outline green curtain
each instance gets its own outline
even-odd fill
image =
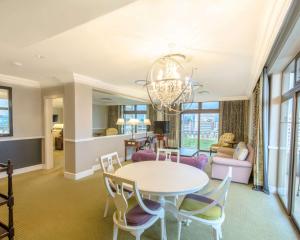
[[[114,128],[118,129],[118,125],[117,127],[116,123],[120,115],[120,106],[116,105],[112,105],[114,106],[108,106],[108,128]]]
[[[178,148],[180,143],[179,139],[180,123],[180,114],[170,114],[170,112],[165,112],[164,115],[164,119],[165,121],[169,121],[169,125],[170,131],[168,135],[168,146],[170,147],[174,147]],[[179,109],[179,106],[177,106],[177,109]]]
[[[151,122],[150,131],[153,131],[154,129],[154,121],[158,120],[157,119],[157,112],[150,103],[148,106],[148,116]]]
[[[247,100],[241,100],[237,101],[227,101],[221,102],[220,115],[220,122],[221,134],[228,132],[233,133],[235,136],[235,140],[237,141],[241,141],[248,142],[248,109],[249,101]]]
[[[269,117],[269,82],[266,70],[266,67],[259,80],[256,85],[252,95],[252,103],[253,101],[251,112],[253,116],[253,120],[252,124],[253,132],[252,140],[251,142],[254,148],[255,153],[254,156],[253,177],[254,189],[263,191],[269,194],[268,179],[268,139],[269,131],[268,127]]]

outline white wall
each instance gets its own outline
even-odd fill
[[[108,109],[108,107],[104,105],[101,105],[93,104],[93,110],[92,108],[93,117],[93,129],[95,130],[102,129],[106,129],[107,127]]]
[[[63,115],[63,108],[59,108],[55,107],[53,109],[53,114],[59,115],[58,116],[58,121],[55,123],[63,123],[64,122],[63,118],[64,120]]]
[[[1,140],[17,138],[21,138],[40,137],[43,135],[42,130],[42,108],[41,89],[37,88],[26,87],[15,85],[9,84],[2,82],[0,78],[0,85],[3,86],[12,87],[12,107],[13,129],[13,137],[1,137]]]

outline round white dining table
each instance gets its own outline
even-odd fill
[[[165,202],[165,197],[170,196],[177,196],[184,195],[196,192],[202,189],[209,181],[207,174],[203,171],[199,169],[185,164],[167,161],[141,161],[143,162],[132,163],[124,166],[118,169],[115,173],[117,176],[136,181],[139,191],[143,194],[148,194],[152,196],[158,196],[160,199],[160,201],[163,205]]]

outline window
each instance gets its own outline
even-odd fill
[[[205,151],[209,151],[211,144],[217,143],[218,139],[219,131],[219,102],[204,102],[202,103],[186,103],[182,105],[182,109],[184,110],[181,114],[181,134],[180,143],[181,147],[190,148],[196,148]]]
[[[283,74],[282,88],[282,92],[283,94],[287,92],[293,88],[295,83],[295,61],[294,61],[290,63],[284,71]]]
[[[11,136],[13,135],[12,126],[12,112],[11,108],[12,102],[12,89],[8,87],[1,87],[0,85],[0,136]]]
[[[123,118],[125,119],[124,132],[126,134],[127,134],[131,133],[132,129],[132,125],[128,125],[128,121],[133,118],[135,119],[139,119],[140,123],[139,125],[135,126],[134,132],[146,132],[147,126],[146,127],[143,123],[145,118],[146,120],[147,116],[147,106],[146,104],[143,104],[139,105],[127,105],[123,106]]]

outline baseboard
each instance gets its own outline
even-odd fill
[[[89,176],[93,175],[95,171],[101,170],[101,165],[99,163],[94,165],[93,164],[92,168],[81,172],[77,173],[64,172],[64,174],[65,178],[74,180],[78,180]],[[120,162],[124,162],[124,158],[122,157],[119,158]]]
[[[37,164],[39,165],[35,165],[27,167],[16,169],[13,171],[13,175],[16,175],[30,172],[43,169],[44,168],[44,164]],[[5,172],[1,172],[3,173],[0,173],[0,178],[4,178],[8,176],[7,175]]]
[[[76,173],[64,172],[64,174],[65,178],[74,180],[78,180],[89,176],[94,174],[94,170],[92,169],[87,169],[89,170],[82,171],[78,173]]]

